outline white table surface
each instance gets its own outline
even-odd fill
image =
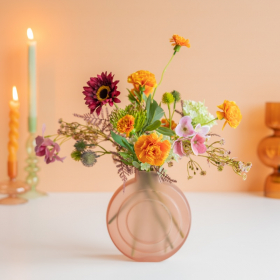
[[[181,249],[172,257],[160,263],[139,263],[131,261],[116,249],[107,232],[105,218],[107,205],[112,193],[52,193],[47,197],[33,200],[24,205],[16,206],[0,206],[0,280],[50,280],[123,279],[154,279],[170,279],[243,280],[280,280],[280,200],[268,199],[256,193],[186,193],[192,212],[192,226],[188,239]]]

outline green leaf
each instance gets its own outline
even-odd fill
[[[128,165],[133,166],[132,163],[129,162],[124,160],[120,160],[125,164]]]
[[[146,116],[147,116],[142,128],[141,132],[145,131],[145,127],[150,124],[149,119],[150,110],[151,104],[151,96],[150,94],[146,101]]]
[[[151,100],[151,96],[150,94],[146,102],[146,106],[147,116],[147,120],[149,117],[150,112]]]
[[[131,154],[130,154],[123,152],[119,152],[120,156],[124,159],[128,160],[132,160],[132,158]]]
[[[128,95],[128,98],[131,103],[137,102],[133,96],[132,95]]]
[[[142,93],[141,95],[138,91],[134,90],[134,93],[140,102],[141,102],[142,98]]]
[[[152,124],[145,128],[145,131],[152,131],[157,129],[157,128],[161,126],[161,121],[157,120],[156,121],[152,123]]]
[[[123,143],[127,143],[129,146],[129,144],[125,138],[119,135],[118,135],[112,131],[111,130],[111,135],[114,141],[118,144],[127,149],[126,145]]]
[[[175,134],[176,133],[172,130],[168,128],[164,127],[160,127],[156,129],[156,131],[164,135],[170,136],[174,136]]]
[[[134,153],[133,145],[132,147],[124,137],[123,143],[125,148],[127,149],[132,153]]]
[[[152,121],[160,120],[163,116],[164,114],[164,110],[160,107],[158,106],[155,111],[154,117],[153,117]]]
[[[134,167],[139,168],[140,166],[140,165],[137,161],[133,161],[132,163]]]
[[[158,106],[158,104],[154,99],[153,102],[151,105],[150,113],[149,118],[149,122],[152,123],[155,121],[161,119],[164,114],[164,112],[162,108]]]
[[[145,102],[147,102],[147,97],[144,92],[143,94],[142,92],[142,97]]]
[[[128,97],[131,102],[135,102],[140,103],[138,101],[134,96],[129,89],[127,89],[129,93]]]

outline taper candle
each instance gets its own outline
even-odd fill
[[[37,108],[36,77],[36,47],[37,43],[33,40],[34,38],[31,28],[27,28],[28,44],[28,78],[29,106],[28,126],[30,134],[31,133],[35,133],[36,131],[37,119]]]
[[[18,142],[19,134],[18,130],[19,126],[19,105],[17,91],[15,85],[13,88],[13,100],[11,100],[9,104],[10,110],[9,116],[10,118],[9,127],[10,131],[9,132],[8,153],[8,176],[12,179],[16,178],[17,172],[17,158]]]

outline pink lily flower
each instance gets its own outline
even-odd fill
[[[200,135],[201,134],[196,134],[191,140],[191,145],[193,152],[195,155],[202,154],[206,152],[207,148],[204,143],[206,139],[204,139],[206,138]]]
[[[191,122],[192,120],[190,116],[185,116],[181,118],[178,125],[176,126],[175,131],[178,136],[186,138],[194,135],[195,134],[195,130],[194,130],[192,125]]]
[[[58,154],[60,150],[60,146],[55,142],[48,138],[44,138],[44,134],[46,127],[47,126],[43,125],[42,132],[42,136],[37,136],[35,140],[36,141],[36,145],[35,150],[36,155],[40,157],[45,156],[45,162],[48,164],[55,161],[59,161],[64,162],[62,161],[66,158],[64,157],[62,158],[58,156]]]

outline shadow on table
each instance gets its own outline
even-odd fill
[[[265,197],[263,192],[248,192],[249,195],[259,197]]]
[[[96,259],[110,260],[119,261],[124,261],[131,262],[133,261],[129,259],[129,258],[125,256],[120,254],[121,255],[113,254],[98,254],[94,255],[89,255],[85,256],[88,257]]]
[[[59,254],[63,256],[79,258],[96,259],[105,260],[122,261],[131,262],[132,260],[125,256],[120,253],[118,254],[114,252],[109,248],[96,245],[89,246],[85,244],[79,244],[74,242],[64,241],[64,243],[60,240],[54,243],[34,242],[34,239],[31,244],[26,243],[24,244],[26,248],[35,250],[40,251],[44,251],[55,255]],[[14,247],[14,246],[18,247],[19,245],[14,243],[9,245]]]

